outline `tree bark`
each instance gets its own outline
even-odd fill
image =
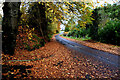
[[[3,11],[4,15],[2,25],[3,32],[2,37],[2,51],[6,54],[12,54],[10,55],[14,54],[14,50],[16,45],[16,41],[17,29],[18,23],[20,16],[20,4],[22,3],[18,2],[5,2],[4,4]]]

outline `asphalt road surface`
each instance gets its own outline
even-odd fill
[[[78,51],[80,55],[81,54],[89,57],[94,57],[94,60],[98,60],[105,63],[109,65],[113,65],[111,66],[116,67],[120,69],[120,56],[116,55],[106,52],[94,49],[80,44],[76,43],[72,41],[68,40],[65,39],[60,37],[59,35],[60,35],[64,32],[61,32],[61,33],[55,36],[56,40],[67,47],[68,48],[72,50]]]

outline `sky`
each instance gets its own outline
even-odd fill
[[[3,4],[3,0],[0,0],[0,15],[1,13],[3,17],[3,9],[2,11]]]
[[[85,0],[85,1],[92,2],[93,1],[94,2],[94,6],[98,6],[103,5],[105,1],[110,4],[113,4],[113,2],[117,2],[120,1],[120,0]],[[3,1],[6,1],[4,0],[0,0],[0,15],[1,13],[3,17],[3,10],[2,9],[3,5]],[[99,3],[97,3],[97,1],[101,2]],[[83,0],[81,0],[81,1],[82,1]]]

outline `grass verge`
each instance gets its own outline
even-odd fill
[[[73,39],[78,40],[83,40],[81,41],[90,40],[92,39],[89,37],[87,37],[83,38],[85,37],[79,38],[74,37],[70,36],[72,37],[66,36],[60,35],[60,36]]]

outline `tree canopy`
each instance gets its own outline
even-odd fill
[[[35,15],[28,16],[34,19],[35,20],[31,22],[33,22],[39,18],[36,17],[39,17],[39,11],[38,13],[39,9],[38,11],[39,8],[42,9],[39,7],[37,7],[33,9],[33,5],[34,6],[44,5],[45,10],[45,14],[46,20],[48,23],[49,25],[52,22],[60,22],[68,27],[70,27],[69,22],[72,22],[74,24],[78,23],[79,24],[83,27],[85,27],[86,24],[91,24],[93,19],[91,16],[92,14],[92,9],[90,8],[92,5],[91,3],[79,2],[40,2],[36,3],[37,2],[33,3],[28,3],[29,7],[28,5],[28,12],[27,10],[26,15],[29,15],[31,10],[33,13],[34,11],[34,15],[36,13],[36,15]],[[26,7],[24,4],[23,7]],[[21,8],[21,10],[23,9],[25,8]]]

